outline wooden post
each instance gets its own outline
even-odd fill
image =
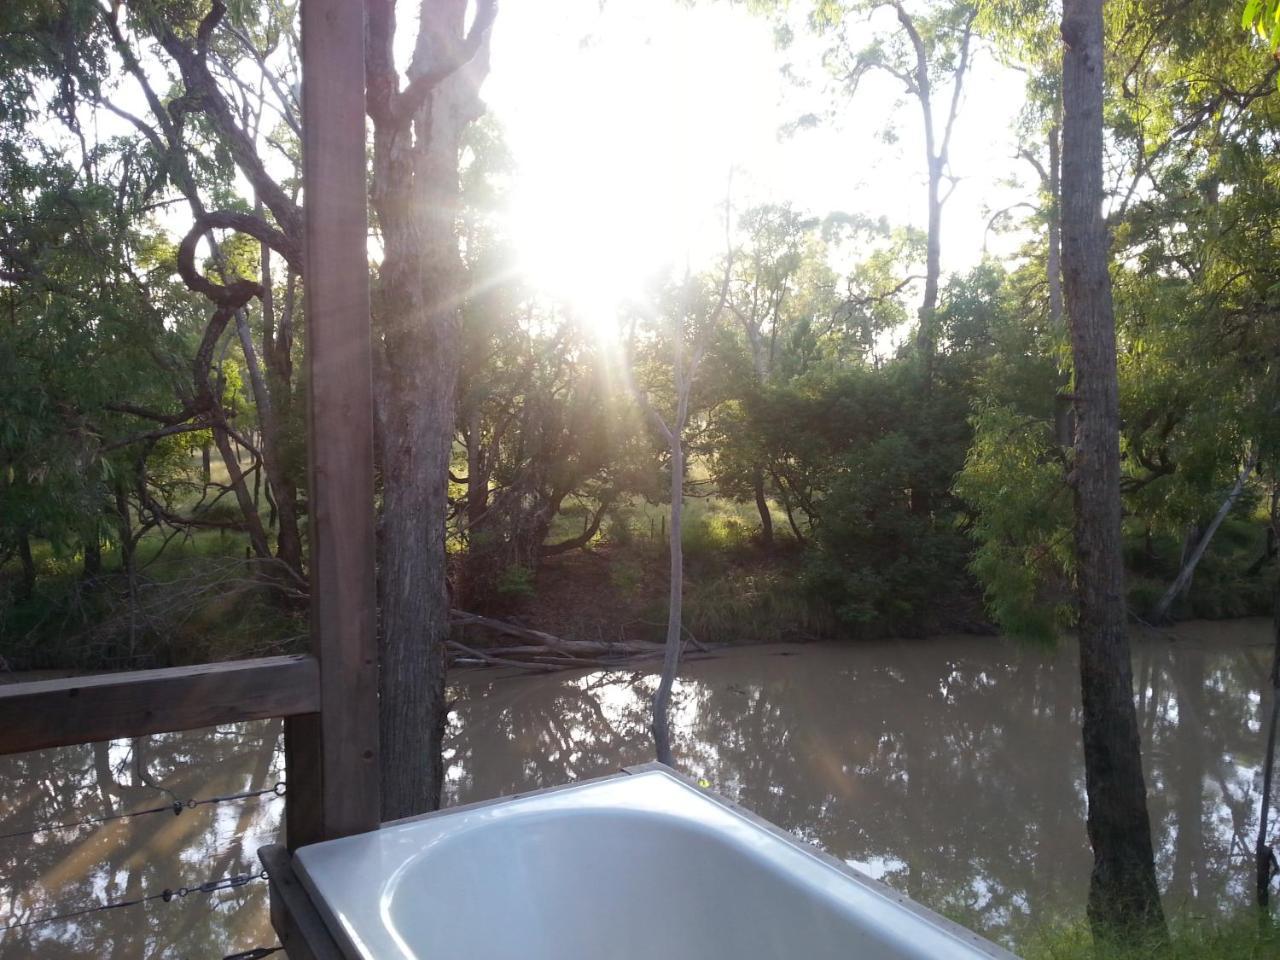
[[[365,155],[364,0],[304,0],[301,4],[306,317],[309,409],[309,513],[313,652],[320,665],[320,714],[288,720],[285,733],[289,786],[287,829],[289,846],[371,830],[379,826],[379,799],[375,552],[373,517],[373,429]]]

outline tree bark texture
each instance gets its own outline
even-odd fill
[[[653,703],[652,733],[654,738],[656,758],[661,763],[673,765],[669,714],[670,700],[678,667],[682,636],[683,567],[682,527],[684,470],[683,432],[687,413],[689,385],[684,368],[682,331],[677,329],[675,337],[674,369],[676,382],[677,410],[673,424],[667,432],[671,461],[670,509],[671,515],[669,544],[670,566],[669,606],[661,679]]]
[[[753,492],[755,504],[761,521],[761,545],[770,551],[774,546],[773,520],[766,494],[763,470],[757,466],[753,474]]]
[[[1065,0],[1062,27],[1064,45],[1062,211],[1064,288],[1075,367],[1076,432],[1073,471],[1077,565],[1079,656],[1083,710],[1083,739],[1088,807],[1087,826],[1094,857],[1088,900],[1088,914],[1095,939],[1165,937],[1164,919],[1157,888],[1126,627],[1126,609],[1121,541],[1119,425],[1116,336],[1108,268],[1109,244],[1102,213],[1103,99],[1103,0]]]
[[[1278,582],[1273,600],[1273,622],[1274,650],[1269,678],[1271,686],[1271,703],[1268,715],[1262,790],[1259,811],[1258,831],[1255,846],[1256,885],[1255,892],[1257,905],[1265,910],[1269,905],[1271,881],[1280,867],[1275,854],[1268,842],[1271,800],[1277,736],[1277,724],[1280,719],[1280,584]]]
[[[436,80],[433,73],[458,57],[466,39],[466,0],[423,2],[407,91],[400,91],[394,66],[395,6],[393,0],[370,0],[368,7],[369,112],[374,122],[374,178],[371,197],[385,251],[374,300],[377,411],[384,497],[381,524],[380,719],[383,817],[388,820],[438,808],[444,776],[441,748],[447,717],[445,694],[446,646],[449,636],[445,535],[465,269],[459,252],[457,222],[460,201],[459,156],[465,128],[482,114],[477,88],[487,69],[487,51]],[[409,104],[407,94],[414,88],[426,94]]]
[[[1062,330],[1064,325],[1061,236],[1061,100],[1055,104],[1054,122],[1048,133],[1049,163],[1046,190],[1048,195],[1047,253],[1046,264],[1049,316],[1050,324],[1055,333]],[[1069,387],[1070,373],[1060,369],[1054,400],[1054,435],[1058,446],[1065,450],[1072,446],[1074,435],[1074,420]]]

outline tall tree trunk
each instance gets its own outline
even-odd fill
[[[1076,436],[1073,472],[1084,752],[1088,809],[1087,826],[1094,857],[1088,900],[1089,922],[1096,939],[1167,937],[1155,874],[1127,634],[1121,525],[1118,388],[1115,327],[1108,270],[1109,243],[1102,215],[1103,95],[1103,0],[1065,0],[1062,30],[1064,43],[1063,214],[1063,267],[1075,371]]]
[[[456,229],[460,199],[459,160],[463,132],[483,112],[477,90],[488,69],[487,26],[466,65],[436,80],[441,64],[464,55],[467,0],[441,0],[421,5],[419,31],[406,90],[401,93],[394,65],[395,14],[393,0],[370,0],[367,6],[369,110],[374,122],[374,178],[371,196],[385,251],[375,296],[378,425],[384,492],[381,532],[380,720],[383,818],[392,819],[439,807],[444,776],[441,748],[448,714],[445,693],[445,649],[449,634],[445,539],[449,469],[454,429],[461,305],[466,283]],[[422,102],[406,102],[416,83],[427,92]]]
[[[82,536],[83,550],[83,561],[82,578],[88,581],[93,581],[101,573],[102,563],[101,541],[99,536],[98,517],[101,513],[101,508],[95,509],[92,523],[87,524]]]
[[[765,492],[763,471],[757,467],[753,474],[753,490],[755,503],[761,522],[761,543],[767,550],[772,550],[774,545],[773,520]]]
[[[934,355],[936,348],[936,317],[940,280],[940,244],[943,201],[941,197],[942,163],[933,153],[934,141],[931,121],[926,121],[928,160],[928,184],[926,258],[926,273],[922,302],[918,312],[919,322],[917,334],[917,344],[924,366],[926,389],[931,389]],[[930,111],[926,108],[926,119]]]
[[[137,632],[137,568],[135,551],[137,540],[133,532],[131,511],[125,489],[122,485],[118,485],[115,496],[117,521],[120,540],[121,568],[125,575],[126,587],[128,649],[131,655],[136,646]]]
[[[215,425],[212,431],[215,443],[218,448],[229,476],[229,482],[241,511],[254,555],[261,560],[268,560],[271,556],[269,542],[259,514],[256,508],[239,463],[238,451],[232,442],[232,438],[226,429]]]
[[[486,520],[492,520],[490,513],[490,488],[483,430],[483,413],[479,402],[471,403],[463,427],[467,454],[467,480],[464,518],[467,549],[455,586],[455,591],[461,605],[469,609],[483,609],[486,594],[492,594],[496,554],[494,539],[488,532],[498,525],[490,523],[486,526]]]
[[[301,580],[303,575],[302,549],[297,506],[297,485],[288,467],[284,447],[284,433],[282,415],[289,405],[291,386],[291,359],[280,356],[281,351],[273,341],[276,324],[270,249],[266,244],[260,244],[262,299],[263,355],[269,373],[265,374],[257,358],[251,332],[243,310],[236,317],[237,328],[258,412],[264,468],[270,485],[274,492],[274,518],[277,522],[276,556]]]
[[[1268,838],[1278,724],[1280,720],[1280,576],[1278,576],[1273,595],[1272,625],[1274,641],[1272,664],[1269,676],[1271,688],[1271,704],[1268,718],[1262,789],[1259,808],[1258,831],[1255,846],[1256,885],[1255,892],[1257,905],[1264,910],[1268,907],[1271,881],[1280,867],[1275,854],[1268,842]],[[1272,503],[1271,528],[1275,530],[1280,519],[1277,514],[1277,499],[1273,494]]]
[[[731,238],[732,209],[731,198],[732,170],[726,190],[724,218],[725,264],[720,286],[718,303],[694,340],[690,358],[686,364],[684,320],[691,316],[687,308],[674,318],[672,366],[676,405],[672,422],[669,427],[651,407],[650,412],[668,443],[671,460],[671,526],[669,543],[670,575],[668,620],[661,678],[653,703],[652,731],[658,762],[673,765],[669,719],[670,699],[678,667],[682,642],[683,564],[682,523],[685,468],[683,437],[688,421],[691,390],[704,349],[704,338],[714,330],[727,303],[734,256]],[[686,295],[690,279],[686,276]]]
[[[249,374],[250,383],[262,428],[262,465],[268,476],[268,480],[276,491],[276,516],[279,522],[277,537],[277,556],[298,579],[302,579],[301,542],[293,498],[281,495],[279,491],[288,489],[289,485],[285,475],[284,459],[274,406],[254,345],[245,311],[241,310],[236,312],[235,321],[237,332]],[[261,523],[258,511],[259,500],[258,493],[261,470],[255,473],[254,493],[249,500],[259,528]]]
[[[1061,98],[1054,103],[1054,121],[1048,133],[1049,161],[1047,181],[1045,185],[1048,196],[1048,209],[1046,270],[1048,289],[1049,318],[1051,327],[1056,334],[1065,328],[1062,280],[1061,231]],[[1069,372],[1060,370],[1054,400],[1054,433],[1057,445],[1065,450],[1072,447],[1075,427],[1069,385]]]
[[[1055,103],[1054,120],[1048,135],[1049,164],[1047,181],[1045,185],[1049,203],[1047,230],[1047,246],[1046,269],[1048,289],[1049,319],[1055,331],[1062,328],[1064,320],[1061,253],[1061,100]]]
[[[689,378],[686,374],[683,353],[683,331],[677,322],[674,340],[673,368],[677,398],[677,409],[671,426],[665,430],[671,458],[670,507],[671,518],[669,544],[670,574],[668,619],[661,677],[653,702],[652,732],[657,760],[668,765],[673,765],[669,714],[670,700],[677,671],[682,640],[683,569],[682,521],[683,511],[683,491],[685,467],[682,442],[689,395]]]
[[[31,548],[29,534],[23,529],[17,535],[17,545],[21,566],[21,577],[17,594],[19,600],[30,600],[33,596],[36,583],[36,569]]]
[[[927,176],[927,218],[925,282],[916,337],[920,366],[922,406],[921,417],[926,421],[932,421],[932,401],[937,333],[936,327],[940,280],[941,222],[946,197],[941,192],[949,161],[949,147],[969,63],[969,55],[975,11],[967,12],[956,61],[953,67],[950,103],[942,125],[936,123],[933,100],[933,81],[928,47],[913,18],[900,1],[894,5],[900,25],[910,41],[914,55],[913,92],[921,109]],[[932,511],[932,492],[928,480],[922,476],[911,486],[910,509],[916,516],[928,516]],[[927,433],[919,441],[926,460],[933,442]]]
[[[683,572],[682,526],[684,461],[680,438],[676,437],[672,442],[671,527],[669,540],[670,576],[668,620],[661,678],[653,703],[652,733],[654,738],[656,756],[659,762],[669,765],[673,764],[670,729],[670,700],[678,667],[682,636]]]

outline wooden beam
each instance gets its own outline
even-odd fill
[[[296,740],[288,751],[291,804],[317,802],[321,814],[289,816],[292,845],[376,829],[380,813],[378,735],[371,338],[366,196],[364,25],[364,0],[303,0],[301,5],[306,327],[309,411],[309,504],[313,652],[320,664],[321,707],[319,724],[291,723],[287,734]],[[298,737],[318,738],[319,742],[297,742]]]
[[[305,656],[288,656],[0,685],[0,755],[96,741],[212,726],[225,723],[311,713],[320,708],[319,673],[315,659]]]
[[[328,930],[306,890],[294,872],[291,853],[279,845],[272,845],[258,850],[260,860],[269,875],[269,889],[271,922],[290,960],[344,960],[345,955]]]

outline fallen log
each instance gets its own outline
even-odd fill
[[[551,672],[566,668],[561,665],[512,660],[492,655],[487,652],[471,648],[456,641],[449,641],[448,646],[451,651],[459,651],[463,656],[471,658],[490,665],[512,667],[524,670],[541,670],[547,672]]]
[[[639,641],[597,641],[565,639],[542,631],[486,616],[455,610],[451,614],[450,621],[453,626],[474,626],[525,641],[521,644],[487,648],[477,648],[455,640],[449,640],[448,649],[455,660],[461,658],[492,666],[502,666],[525,670],[547,671],[568,669],[615,668],[639,661],[661,657],[664,649],[662,644]]]
[[[493,618],[458,610],[450,610],[450,624],[456,626],[479,626],[501,633],[540,643],[560,644],[566,641],[547,633]]]

